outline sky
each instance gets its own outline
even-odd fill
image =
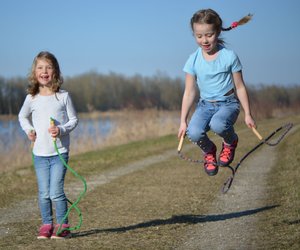
[[[103,74],[118,73],[129,77],[136,75],[153,76],[159,73],[173,78],[180,77],[184,79],[183,66],[189,55],[194,52],[197,48],[189,23],[190,19],[195,12],[201,9],[211,8],[218,12],[226,27],[249,13],[254,14],[252,22],[231,31],[222,33],[222,37],[226,42],[226,47],[235,51],[238,55],[243,66],[243,74],[245,82],[249,84],[278,84],[283,85],[300,84],[299,50],[300,40],[300,21],[299,17],[300,5],[299,0],[149,0],[53,0],[49,1],[27,0],[1,0],[0,9],[0,76],[7,78],[27,76],[34,57],[42,50],[50,51],[57,57],[64,77],[70,77],[91,72]]]

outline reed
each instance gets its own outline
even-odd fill
[[[97,136],[89,135],[88,134],[76,142],[72,144],[72,152],[76,154],[109,146],[124,144],[133,141],[142,140],[144,139],[158,137],[170,134],[176,134],[179,126],[179,111],[170,111],[148,110],[141,111],[131,110],[119,112],[110,112],[99,115],[111,119],[115,125],[109,135],[105,136],[98,130]],[[92,114],[92,117],[98,117],[98,115]]]
[[[71,135],[71,149],[70,154],[73,155],[112,146],[123,144],[134,141],[163,136],[170,134],[176,134],[178,129],[180,116],[179,111],[164,111],[151,109],[149,110],[138,111],[134,110],[102,112],[96,112],[88,114],[80,114],[79,119],[88,119],[95,120],[95,123],[91,122],[88,126],[92,126],[94,133],[89,135],[88,128],[83,128],[84,134],[79,136],[75,128]],[[5,145],[2,146],[0,153],[1,160],[0,165],[0,172],[4,172],[31,164],[30,142],[23,138],[13,138],[14,142],[10,150],[5,150]],[[97,120],[100,117],[110,119],[114,125],[114,127],[108,135],[104,135],[100,130]]]

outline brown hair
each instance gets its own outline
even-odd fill
[[[246,23],[251,20],[253,14],[249,14],[241,19],[237,22],[233,22],[230,27],[226,28],[223,28],[222,24],[223,22],[218,13],[211,9],[204,9],[196,12],[193,16],[190,21],[190,24],[193,31],[193,25],[194,23],[205,24],[212,24],[214,25],[214,29],[217,31],[218,35],[223,31],[228,31],[232,29],[237,27],[238,25],[242,25]],[[224,42],[221,38],[217,41],[222,44],[224,43]]]
[[[59,64],[55,56],[51,53],[47,51],[41,51],[34,59],[32,65],[30,73],[28,77],[29,85],[27,91],[27,92],[33,96],[34,96],[39,93],[39,84],[36,78],[35,74],[35,70],[37,63],[37,61],[42,59],[46,60],[51,63],[54,69],[54,73],[53,80],[51,87],[51,88],[54,93],[58,92],[60,88],[63,83],[63,78],[62,78],[60,69]]]

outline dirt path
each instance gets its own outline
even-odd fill
[[[275,152],[275,148],[265,146],[260,151],[255,153],[255,157],[252,157],[243,164],[243,168],[238,169],[233,185],[227,194],[219,194],[209,209],[209,212],[205,219],[205,223],[199,223],[195,229],[187,234],[187,241],[181,246],[177,249],[198,249],[255,249],[251,245],[252,240],[255,235],[256,223],[259,214],[265,210],[273,208],[275,206],[269,206],[264,203],[265,191],[267,189],[266,180],[271,169],[275,162],[276,157]]]

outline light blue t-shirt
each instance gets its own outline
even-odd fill
[[[217,56],[214,60],[210,61],[205,60],[202,54],[202,49],[199,47],[194,53],[190,55],[183,69],[183,71],[196,77],[197,82],[200,92],[201,99],[208,100],[215,100],[220,101],[224,100],[228,97],[224,95],[234,87],[234,85],[232,77],[232,73],[237,72],[242,70],[242,66],[238,57],[233,51],[221,46]]]

